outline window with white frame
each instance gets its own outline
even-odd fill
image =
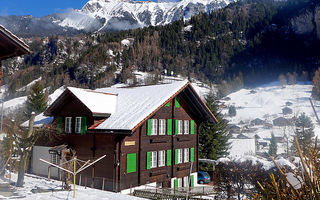
[[[189,148],[185,148],[184,151],[184,160],[185,164],[187,162],[189,162]]]
[[[183,154],[182,149],[178,149],[177,151],[178,155],[178,164],[181,163],[182,163],[183,157],[182,158]]]
[[[178,188],[181,188],[182,186],[182,178],[178,178]]]
[[[158,154],[158,167],[166,166],[165,165],[165,151],[163,150],[161,151],[159,151]]]
[[[75,132],[77,133],[81,133],[81,117],[76,117],[75,126]]]
[[[183,178],[183,187],[188,187],[189,179],[189,178],[190,177],[186,176],[184,177]]]
[[[184,120],[184,134],[189,134],[189,120]]]
[[[183,125],[183,121],[181,120],[177,120],[177,127],[178,125],[177,130],[177,134],[180,135],[182,134]]]
[[[159,135],[165,135],[166,133],[166,120],[164,119],[159,119]]]
[[[72,118],[73,117],[66,117],[65,120],[65,132],[67,133],[71,133]]]
[[[151,135],[157,135],[157,119],[152,119],[151,122]]]
[[[51,156],[51,163],[58,165],[59,165],[59,155],[56,153],[50,154]]]
[[[151,161],[150,165],[150,168],[156,168],[157,166],[157,151],[153,151],[152,153],[151,151],[151,158],[150,163]]]

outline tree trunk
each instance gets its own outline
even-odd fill
[[[18,178],[16,186],[19,187],[23,187],[24,181],[25,170],[27,157],[28,157],[28,151],[26,149],[30,147],[29,145],[28,147],[24,148],[23,151],[20,152],[20,159],[18,173]],[[32,115],[29,121],[29,128],[27,133],[25,133],[24,138],[28,138],[32,136],[33,136],[33,128],[34,124],[35,114],[36,113],[32,112]]]
[[[25,169],[26,161],[28,154],[28,153],[24,151],[25,152],[21,152],[20,157],[18,176],[17,182],[16,185],[18,187],[23,187],[24,181]]]

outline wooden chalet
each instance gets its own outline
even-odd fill
[[[9,31],[4,27],[1,24],[0,26],[0,69],[1,67],[1,61],[6,59],[14,57],[19,56],[30,53],[29,47],[21,40],[16,36]],[[2,70],[0,70],[0,86],[1,84],[2,74]]]
[[[197,185],[198,157],[198,130],[201,123],[208,120],[216,122],[216,119],[187,80],[167,84],[126,88],[106,88],[95,91],[69,87],[53,102],[45,112],[45,115],[54,117],[51,127],[56,127],[58,137],[50,141],[43,138],[39,140],[38,146],[44,145],[53,147],[64,144],[76,152],[77,158],[84,160],[94,159],[107,154],[107,157],[81,173],[82,181],[78,175],[77,182],[84,186],[84,177],[90,177],[90,180],[103,178],[103,182],[93,183],[94,187],[118,192],[145,185],[157,187],[169,187],[174,188],[187,186],[188,180],[191,186]]]

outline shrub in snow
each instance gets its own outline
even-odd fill
[[[272,169],[265,170],[262,163],[257,163],[251,160],[247,160],[243,162],[232,161],[224,159],[222,163],[221,161],[216,167],[214,179],[214,183],[217,187],[218,192],[216,196],[221,199],[245,199],[245,197],[250,197],[251,194],[259,191],[258,181],[263,183],[268,181],[270,172],[271,173],[277,174],[277,178],[281,175],[275,171],[274,168]]]
[[[230,117],[232,117],[236,116],[236,110],[235,106],[231,105],[229,108],[228,113]]]
[[[253,195],[253,199],[293,199],[320,199],[320,184],[319,180],[320,176],[320,164],[319,162],[320,158],[319,149],[316,143],[314,147],[310,147],[307,151],[303,153],[300,147],[304,145],[299,144],[297,135],[295,137],[295,145],[299,156],[300,162],[300,167],[293,172],[289,172],[282,169],[278,166],[278,172],[280,172],[280,176],[275,176],[271,174],[269,179],[265,182],[258,182],[260,187],[260,191]]]
[[[269,147],[269,153],[268,151],[269,155],[270,155],[274,157],[277,155],[277,142],[275,137],[273,133],[272,134],[272,135]]]

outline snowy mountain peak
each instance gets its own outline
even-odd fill
[[[60,26],[78,29],[89,29],[88,26],[97,28],[93,31],[108,30],[115,30],[132,29],[151,25],[154,26],[167,24],[180,19],[188,20],[194,15],[204,12],[208,13],[217,9],[222,8],[233,2],[238,0],[183,0],[176,2],[166,2],[140,1],[118,0],[89,0],[83,7],[81,10],[76,10],[73,14],[68,16],[61,21],[57,22]],[[78,17],[74,17],[75,14]]]

